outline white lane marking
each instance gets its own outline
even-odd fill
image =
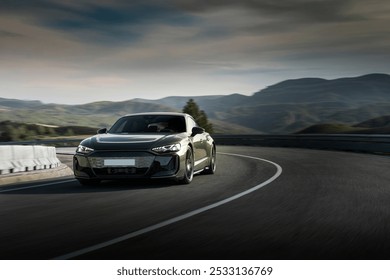
[[[41,184],[30,186],[15,188],[3,190],[0,190],[0,193],[11,192],[28,189],[43,187],[51,185],[55,185],[65,183],[73,182],[76,180],[74,179],[68,179],[70,180],[66,180],[55,182],[53,182]]]
[[[269,163],[273,165],[277,168],[277,172],[270,178],[262,183],[251,188],[243,192],[237,194],[233,196],[212,204],[187,213],[164,221],[148,227],[141,229],[108,241],[104,242],[82,249],[66,254],[53,258],[56,260],[64,260],[74,258],[84,254],[92,252],[118,243],[132,238],[141,235],[161,228],[166,226],[183,220],[212,209],[230,202],[255,191],[269,184],[280,176],[282,172],[281,166],[271,161],[255,157],[243,155],[226,153],[218,153],[220,154],[240,157],[252,159],[262,161]]]

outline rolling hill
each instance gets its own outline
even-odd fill
[[[265,133],[293,133],[315,124],[340,122],[351,125],[373,118],[386,115],[390,112],[390,75],[384,74],[371,74],[363,76],[330,80],[315,78],[304,78],[284,81],[268,87],[250,96],[235,94],[225,96],[197,97],[192,97],[206,112],[210,118],[250,128]],[[178,110],[185,104],[187,98],[179,97],[170,97],[149,102],[160,103],[173,106]]]
[[[200,108],[206,112],[210,121],[215,123],[216,132],[230,133],[256,133],[279,134],[293,133],[318,124],[341,124],[352,127],[356,124],[372,119],[388,115],[390,111],[390,75],[384,74],[370,74],[365,76],[329,80],[317,78],[307,78],[288,80],[272,85],[249,96],[239,94],[189,97],[177,96],[172,96],[156,100],[136,99],[119,102],[104,101],[78,105],[44,104],[38,101],[13,100],[0,98],[0,121],[6,120],[31,123],[44,123],[63,126],[68,125],[75,125],[97,127],[109,126],[119,116],[126,114],[149,111],[181,111],[188,99],[193,98]]]
[[[313,125],[298,132],[302,134],[312,133],[321,134],[348,134],[352,133],[363,134],[390,134],[390,115],[376,118],[370,119],[366,121],[353,125],[348,125],[339,123],[335,123],[319,124]]]
[[[110,125],[119,117],[128,114],[149,111],[169,111],[173,108],[157,104],[149,103],[143,103],[131,101],[115,102],[106,101],[90,103],[81,105],[44,104],[33,107],[28,106],[24,107],[14,102],[11,106],[5,107],[0,100],[0,105],[4,109],[0,111],[0,121],[8,120],[23,123],[41,123],[62,126],[76,125],[94,127],[105,127]],[[23,105],[27,101],[22,101]]]

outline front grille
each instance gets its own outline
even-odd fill
[[[106,168],[116,168],[116,166],[105,166],[104,161],[106,159],[135,159],[135,164],[131,166],[137,169],[149,168],[152,164],[155,158],[155,156],[149,153],[143,152],[99,152],[94,154],[89,158],[90,166],[95,169],[95,168],[99,169]],[[129,166],[119,166],[122,167],[131,167]]]
[[[91,154],[88,158],[89,164],[92,169],[95,176],[105,179],[126,178],[135,178],[161,176],[172,176],[177,172],[179,157],[176,155],[156,155],[146,152],[120,152],[116,151],[112,152],[106,151],[102,152],[101,151]],[[121,160],[118,164],[124,163],[124,165],[116,165],[115,160],[117,159]],[[107,159],[111,160],[109,164],[105,166],[105,160]],[[126,163],[130,163],[127,166]]]

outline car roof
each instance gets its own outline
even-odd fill
[[[191,116],[185,113],[173,112],[144,112],[142,113],[128,114],[124,116],[129,116],[146,115],[159,115],[176,116]]]

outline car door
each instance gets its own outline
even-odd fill
[[[199,169],[203,168],[206,163],[207,159],[207,142],[206,133],[200,133],[202,134],[191,135],[193,144],[194,144],[194,153],[195,169]],[[193,128],[195,127],[199,127],[198,125],[192,117],[188,117],[188,123],[189,133],[191,133]]]

